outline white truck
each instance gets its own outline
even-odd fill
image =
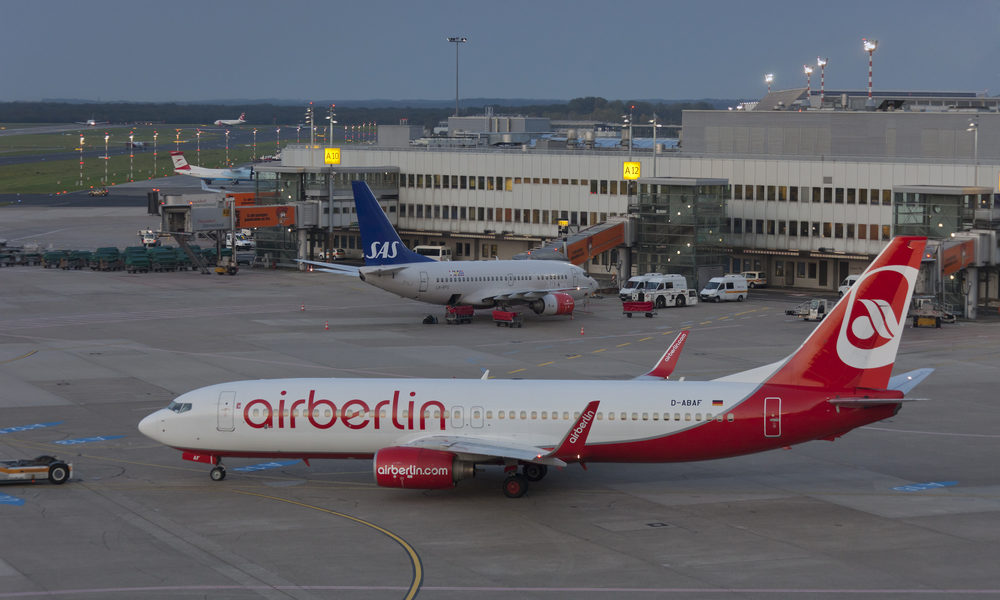
[[[641,287],[633,293],[633,300],[654,302],[654,308],[664,308],[670,306],[684,306],[692,302],[692,298],[696,303],[697,294],[688,289],[686,279],[680,274],[655,274],[648,277]]]
[[[619,294],[620,301],[632,301],[635,293],[640,289],[650,277],[661,275],[658,273],[646,273],[646,274],[634,276],[628,279],[620,289]]]
[[[739,274],[729,274],[719,277],[713,277],[700,292],[700,299],[703,301],[712,301],[716,302],[725,301],[734,301],[741,302],[748,297],[748,286],[746,278]]]

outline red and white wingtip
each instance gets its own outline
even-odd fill
[[[684,330],[679,333],[675,339],[666,350],[652,370],[646,373],[644,377],[649,377],[663,379],[668,379],[674,370],[684,345],[689,334],[689,330]]]

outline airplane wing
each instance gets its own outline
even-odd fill
[[[359,277],[359,267],[348,265],[301,259],[296,259],[296,262],[311,265],[315,267],[320,267],[314,270],[348,276]]]
[[[510,303],[525,302],[525,303],[540,299],[551,292],[551,290],[539,291],[522,290],[509,293],[505,293],[489,296],[482,299],[483,302],[489,302],[489,301]]]
[[[560,443],[551,449],[525,444],[503,439],[488,439],[449,435],[437,435],[420,438],[403,445],[463,454],[474,460],[501,459],[510,459],[559,467],[564,467],[570,462],[583,462],[584,449],[589,432],[595,420],[600,401],[590,401],[567,431]]]
[[[664,380],[669,378],[673,371],[679,358],[682,349],[689,334],[689,330],[682,330],[661,357],[653,369],[635,379],[659,379]]]

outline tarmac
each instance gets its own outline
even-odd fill
[[[799,345],[814,325],[785,316],[784,310],[810,296],[789,291],[755,290],[746,303],[705,304],[660,310],[654,318],[624,318],[616,297],[592,298],[573,318],[526,316],[523,329],[496,328],[485,311],[469,325],[445,325],[442,308],[404,300],[353,279],[324,273],[244,269],[234,277],[185,272],[136,274],[0,267],[0,460],[51,454],[73,463],[73,478],[66,485],[12,484],[0,488],[0,598],[487,598],[791,598],[1000,597],[1000,488],[996,463],[1000,453],[995,367],[1000,361],[1000,322],[962,322],[937,329],[905,328],[895,372],[930,366],[937,371],[910,394],[928,401],[908,403],[895,418],[853,431],[835,442],[817,441],[782,450],[717,461],[652,465],[595,464],[553,471],[519,500],[502,496],[500,470],[490,467],[451,490],[421,491],[378,488],[369,461],[273,461],[226,459],[229,475],[223,482],[210,481],[207,465],[182,461],[179,454],[140,435],[137,421],[186,391],[224,381],[277,377],[470,377],[541,379],[618,379],[627,395],[627,380],[648,370],[681,328],[692,330],[674,376],[707,380],[781,359]],[[157,224],[141,207],[0,206],[0,239],[80,248],[136,244],[136,230]],[[440,317],[437,326],[420,323],[428,313]]]

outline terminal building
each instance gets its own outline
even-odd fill
[[[339,163],[329,165],[327,148],[296,143],[283,149],[282,162],[258,165],[258,193],[263,202],[298,205],[295,224],[258,233],[258,247],[282,260],[323,256],[332,247],[361,256],[350,181],[366,179],[408,245],[446,245],[455,259],[511,258],[545,246],[555,252],[535,252],[542,257],[559,256],[560,245],[621,221],[621,240],[610,248],[605,242],[572,259],[609,285],[641,272],[678,272],[698,286],[719,272],[765,271],[771,284],[831,293],[847,275],[860,272],[893,235],[916,234],[931,237],[920,293],[935,295],[967,318],[1000,306],[997,235],[1000,213],[996,195],[1000,162],[1000,114],[997,99],[971,94],[878,93],[871,103],[862,94],[849,92],[809,93],[804,89],[775,92],[740,110],[685,110],[679,138],[649,145],[647,137],[631,139],[627,128],[610,138],[606,127],[554,131],[548,120],[490,115],[449,119],[450,136],[426,138],[412,126],[380,126],[376,144],[343,144],[339,149]],[[626,181],[622,173],[624,161],[640,162],[640,178]]]

